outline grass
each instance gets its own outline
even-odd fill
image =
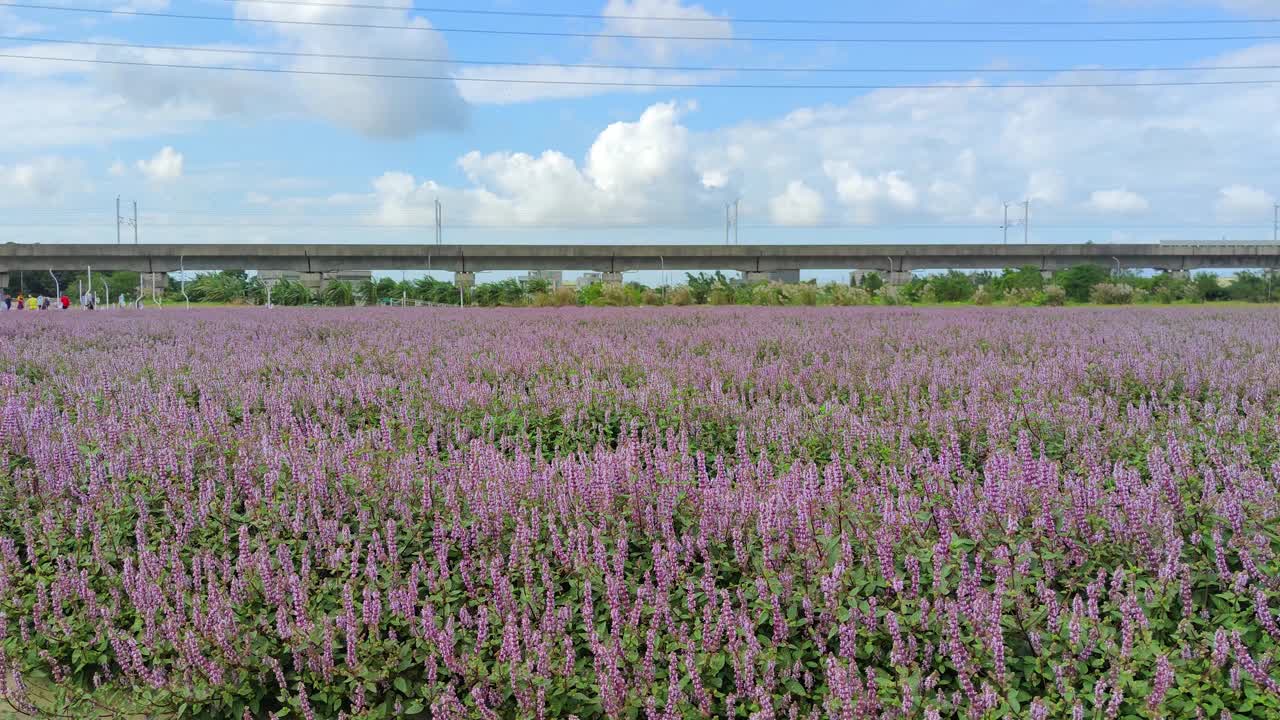
[[[121,691],[97,692],[93,703],[99,706],[99,712],[86,716],[81,709],[77,711],[76,720],[164,720],[169,716],[150,714],[131,707]],[[43,711],[54,704],[53,682],[47,678],[31,678],[27,680],[30,699],[41,712],[36,715],[29,715],[18,711],[7,701],[0,700],[0,720],[30,720],[34,718],[69,718],[73,716]]]

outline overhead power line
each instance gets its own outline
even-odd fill
[[[1068,38],[993,37],[979,38],[864,37],[860,38],[838,37],[677,35],[495,29],[434,27],[427,25],[381,24],[330,21],[254,18],[217,15],[203,15],[102,8],[93,8],[8,2],[0,2],[0,7],[123,16],[300,26],[427,31],[450,33],[535,37],[568,37],[597,39],[687,41],[718,42],[881,44],[1074,44],[1114,43],[1253,41],[1280,39],[1277,34],[1206,36],[1155,36]]]
[[[567,63],[497,60],[457,59],[404,56],[370,55],[177,45],[164,45],[17,36],[0,36],[0,41],[74,45],[126,49],[274,57],[294,57],[455,65],[471,65],[495,67],[515,67],[642,71],[754,73],[812,73],[831,74],[874,73],[931,74],[1019,74],[1080,72],[1085,73],[1188,72],[1278,70],[1280,65],[1172,66],[993,68],[938,67],[928,68],[888,67],[807,67],[630,65],[595,63]]]
[[[257,4],[347,9],[363,9],[431,14],[610,21],[634,21],[706,23],[805,25],[943,26],[1113,26],[1240,25],[1278,23],[1280,18],[1181,19],[1093,20],[993,20],[830,18],[744,18],[721,16],[656,16],[478,9],[411,5],[407,7],[360,3],[313,2],[308,0],[225,0],[229,2],[243,2]]]
[[[788,84],[622,81],[559,80],[518,78],[484,78],[444,75],[420,75],[308,70],[285,68],[218,66],[116,60],[37,56],[22,54],[0,53],[0,58],[35,61],[95,64],[152,68],[242,72],[359,78],[490,83],[505,84],[606,87],[647,88],[757,89],[764,90],[883,90],[900,89],[923,90],[977,90],[1170,87],[1209,86],[1239,86],[1280,84],[1280,78],[1267,79],[1073,83],[1010,83],[994,85],[964,84]]]
[[[455,230],[526,231],[547,230],[571,231],[612,230],[668,230],[711,231],[723,229],[723,223],[578,223],[550,222],[526,224],[442,223],[443,228]],[[435,228],[434,222],[388,224],[368,222],[363,223],[255,222],[246,223],[228,222],[177,222],[148,220],[148,226],[154,228],[238,228],[399,230]],[[999,227],[998,220],[991,223],[823,223],[808,225],[792,225],[772,223],[750,223],[740,227],[747,229],[792,230],[797,231],[822,230],[868,231],[881,230],[937,230],[946,231],[991,230]],[[1271,223],[1221,223],[1136,223],[1114,224],[1088,223],[1040,223],[1037,227],[1042,230],[1173,230],[1196,229],[1271,229]],[[62,227],[89,228],[110,227],[114,223],[54,222],[2,222],[0,227]]]

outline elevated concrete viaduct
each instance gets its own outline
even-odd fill
[[[277,270],[326,275],[355,270],[440,270],[456,272],[463,279],[473,279],[476,272],[496,270],[583,270],[600,272],[615,280],[625,271],[652,270],[700,271],[733,270],[754,274],[823,269],[872,270],[885,274],[891,282],[901,282],[913,270],[991,269],[1032,265],[1048,273],[1088,262],[1116,269],[1153,269],[1177,273],[1205,269],[1280,268],[1280,243],[1209,243],[1184,242],[1153,244],[1070,244],[720,245],[609,245],[209,244],[0,244],[0,285],[7,286],[7,272],[90,267],[102,271],[124,270],[157,273],[185,270]]]

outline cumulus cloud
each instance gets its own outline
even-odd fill
[[[137,161],[136,166],[146,179],[153,182],[167,182],[180,178],[183,173],[184,159],[183,155],[172,147],[166,146],[149,159]]]
[[[426,220],[433,212],[433,202],[438,197],[466,221],[512,225],[682,222],[707,212],[724,198],[722,193],[704,186],[704,179],[692,161],[688,129],[678,121],[686,110],[675,103],[658,103],[647,109],[636,121],[612,123],[598,135],[582,163],[553,149],[534,155],[520,152],[468,153],[457,162],[471,185],[465,188],[451,188],[398,171],[385,173],[373,183],[379,206],[377,219],[389,224]]]
[[[1004,202],[1031,198],[1033,217],[1047,206],[1053,221],[1031,226],[1047,240],[1066,239],[1047,226],[1096,223],[1099,214],[1160,213],[1163,223],[1201,223],[1215,214],[1224,218],[1269,218],[1271,200],[1265,191],[1280,160],[1280,121],[1280,97],[1271,87],[1196,87],[1051,89],[984,87],[962,90],[903,89],[868,92],[841,104],[797,108],[773,117],[695,131],[685,124],[692,107],[669,102],[654,104],[637,117],[602,128],[587,152],[575,155],[557,147],[487,147],[462,155],[457,164],[465,179],[455,182],[410,174],[406,166],[390,168],[371,187],[377,220],[389,223],[431,222],[437,196],[448,206],[451,221],[493,225],[669,223],[704,227],[722,222],[724,202],[741,196],[743,223],[805,218],[794,198],[814,196],[791,187],[796,180],[821,199],[823,220],[864,224],[949,223],[998,227]],[[1280,64],[1280,45],[1267,45],[1203,60],[1210,64]],[[1118,74],[1105,80],[1142,80],[1141,74]],[[1085,80],[1068,73],[1050,79],[1068,83]]]
[[[823,164],[824,171],[834,184],[837,197],[842,204],[852,211],[855,222],[870,223],[877,221],[884,211],[900,212],[914,210],[919,202],[919,195],[913,184],[904,178],[901,172],[897,170],[882,172],[874,176],[864,174],[845,161],[829,161]]]
[[[468,110],[453,81],[409,81],[381,78],[334,77],[297,75],[289,81],[295,98],[304,108],[331,121],[370,136],[395,138],[406,137],[428,130],[457,130],[467,124]],[[363,29],[356,33],[347,28],[281,24],[270,26],[279,47],[293,52],[435,58],[448,58],[448,43],[424,18],[410,16],[411,3],[400,0],[383,0],[371,4],[386,7],[371,8],[367,2],[349,4],[340,0],[326,5],[289,5],[237,2],[235,6],[236,17],[260,20],[399,25],[396,29]],[[387,66],[374,61],[309,57],[298,57],[288,63],[286,68],[312,72],[387,73]],[[448,64],[432,65],[432,74],[447,74]]]
[[[260,115],[312,115],[372,138],[404,138],[430,131],[455,131],[467,126],[469,110],[453,80],[415,81],[373,77],[217,72],[189,69],[45,62],[0,58],[0,70],[21,78],[46,79],[36,87],[24,86],[20,105],[81,110],[83,103],[36,103],[36,99],[53,91],[91,95],[90,106],[105,106],[114,114],[134,113],[162,118],[197,115],[212,118],[235,114]],[[246,57],[243,53],[222,55],[202,51],[30,44],[12,51],[17,54],[160,64],[260,67],[315,73],[393,74],[401,71],[382,62],[347,58],[320,58],[313,54],[431,58],[449,59],[447,41],[424,18],[411,16],[409,3],[398,0],[353,3],[337,0],[323,5],[300,5],[236,2],[234,11],[237,18],[276,21],[282,24],[253,24],[265,37],[259,43],[202,45],[202,49],[275,50],[299,55]],[[344,27],[291,24],[305,22],[390,25],[397,27],[356,31]],[[447,62],[430,65],[432,75],[450,76],[451,68]],[[135,7],[146,7],[166,0],[136,0]],[[69,82],[54,84],[46,78],[67,76]],[[91,83],[74,83],[72,76],[87,76]]]
[[[1226,220],[1256,220],[1267,217],[1272,212],[1275,202],[1274,196],[1259,188],[1247,185],[1233,184],[1220,189],[1215,209],[1219,218]]]
[[[26,161],[0,166],[0,204],[14,206],[33,204],[44,205],[58,200],[67,195],[88,190],[90,186],[84,177],[83,166],[80,161],[58,156],[45,156]]]
[[[821,194],[800,180],[794,180],[789,183],[785,191],[771,199],[769,205],[772,221],[778,224],[798,226],[813,225],[821,222],[825,212],[825,200]]]
[[[1087,204],[1089,208],[1096,212],[1108,214],[1133,214],[1145,212],[1149,209],[1149,203],[1141,194],[1125,189],[1109,189],[1107,190],[1096,190],[1091,193]]]
[[[675,56],[712,47],[732,37],[733,29],[728,17],[714,15],[698,4],[686,5],[678,0],[608,0],[602,14],[610,17],[604,24],[603,35],[624,35],[633,39],[599,38],[596,42],[596,50],[601,56],[620,55],[634,55],[637,50],[657,62],[670,62]],[[654,36],[695,36],[706,40],[657,40]]]

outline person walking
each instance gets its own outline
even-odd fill
[[[64,291],[60,298],[60,303],[61,309],[65,310],[69,309],[70,301],[68,297]]]
[[[20,292],[16,299],[16,309],[20,310],[24,309],[25,305],[25,300],[24,295]]]
[[[27,299],[26,309],[31,310],[37,310],[37,301],[35,296],[29,296]]]
[[[7,292],[3,292],[3,302],[5,311],[11,310],[12,306],[12,298]]]

